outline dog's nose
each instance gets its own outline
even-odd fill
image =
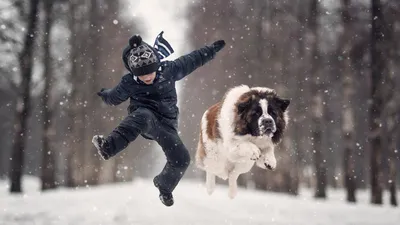
[[[263,120],[263,125],[265,128],[269,128],[273,127],[274,123],[274,121],[270,118],[266,119]]]

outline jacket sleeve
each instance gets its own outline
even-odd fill
[[[210,46],[205,46],[186,55],[184,55],[171,62],[172,68],[172,74],[173,78],[177,81],[185,77],[201,66],[213,59],[216,53],[214,49]]]
[[[124,76],[121,81],[116,87],[109,89],[103,89],[100,93],[100,95],[102,99],[106,104],[111,105],[118,105],[127,100],[130,96],[128,82],[125,76]]]

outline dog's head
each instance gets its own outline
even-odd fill
[[[235,133],[238,135],[244,135],[249,134],[253,136],[267,136],[271,137],[274,144],[280,143],[284,131],[288,122],[287,109],[291,100],[279,98],[274,90],[266,88],[252,88],[251,90],[241,95],[236,103],[235,124]]]

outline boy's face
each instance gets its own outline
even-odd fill
[[[152,73],[140,76],[137,77],[143,82],[148,85],[152,84],[156,76],[156,72],[154,72]]]

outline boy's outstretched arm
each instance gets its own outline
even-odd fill
[[[222,49],[225,45],[225,40],[220,40],[215,42],[211,45],[203,47],[188,54],[182,56],[171,62],[172,64],[172,68],[175,80],[179,80],[191,73],[199,67],[203,65],[214,58],[215,54]]]
[[[99,95],[106,104],[111,105],[118,105],[125,101],[129,98],[130,95],[128,90],[127,90],[125,78],[124,76],[123,78],[119,84],[115,87],[111,89],[108,89],[102,88],[100,92],[97,93],[97,95]]]

